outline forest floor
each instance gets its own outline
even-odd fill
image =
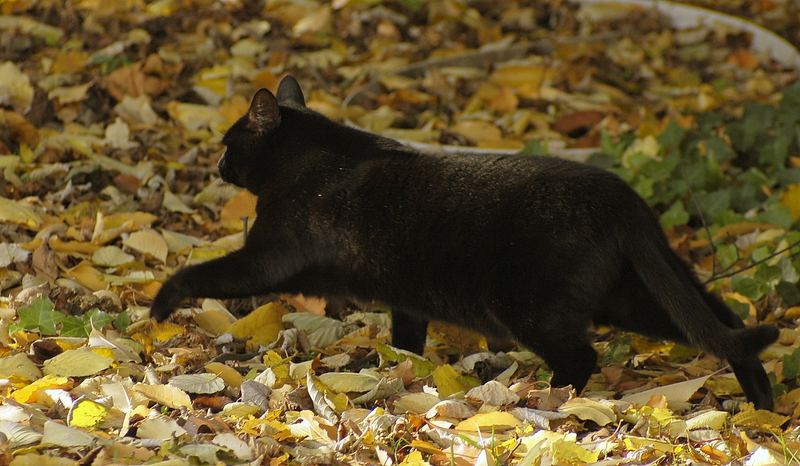
[[[0,1],[0,337],[0,465],[203,464],[562,465],[575,464],[800,464],[800,330],[800,257],[800,87],[797,70],[753,50],[751,35],[713,22],[679,31],[653,10],[562,1],[371,0],[295,1],[130,0]],[[548,387],[549,368],[524,347],[505,353],[490,352],[483,336],[443,324],[431,325],[424,358],[390,347],[388,310],[380,304],[330,303],[319,297],[270,296],[239,300],[196,299],[160,325],[149,319],[149,304],[163,281],[182,266],[214,258],[241,247],[245,221],[254,217],[254,196],[220,181],[216,169],[223,131],[245,112],[255,89],[274,86],[288,72],[302,83],[309,107],[334,119],[409,142],[576,157],[614,170],[654,207],[673,247],[750,326],[762,321],[780,326],[780,340],[761,355],[777,400],[774,412],[754,410],[725,362],[693,349],[603,327],[594,329],[601,360],[584,393]],[[772,0],[692,1],[759,23],[800,47],[800,19],[795,2]]]

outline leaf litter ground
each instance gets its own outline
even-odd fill
[[[364,1],[303,2],[121,1],[22,1],[0,3],[0,213],[0,389],[0,461],[16,464],[266,463],[273,464],[539,464],[744,463],[753,465],[797,462],[800,370],[797,221],[800,216],[800,149],[797,130],[800,101],[796,72],[750,51],[747,34],[711,26],[676,32],[651,12],[614,8],[581,8],[565,2]],[[751,409],[725,364],[688,348],[599,327],[596,342],[603,359],[583,396],[547,386],[548,368],[528,351],[490,352],[481,336],[441,324],[431,326],[425,358],[389,347],[388,317],[379,303],[332,302],[303,296],[271,296],[235,301],[198,300],[162,325],[148,320],[148,305],[161,282],[179,267],[220,256],[242,245],[243,216],[253,218],[253,197],[219,182],[214,168],[223,132],[245,109],[255,88],[272,87],[287,71],[297,75],[309,92],[309,106],[333,118],[409,140],[525,150],[537,157],[553,148],[597,148],[589,161],[615,170],[656,208],[673,245],[747,322],[765,321],[781,325],[781,340],[762,355],[778,396],[775,414]],[[534,43],[545,38],[551,46],[479,67],[432,67],[410,77],[399,72],[412,63]],[[790,2],[733,2],[725,2],[724,11],[749,16],[794,40],[797,29]],[[341,104],[375,76],[380,87],[363,101]]]

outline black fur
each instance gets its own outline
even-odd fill
[[[554,372],[552,385],[572,385],[580,392],[596,365],[596,355],[587,332],[592,323],[606,323],[651,336],[690,343],[729,361],[748,398],[760,408],[772,408],[770,384],[756,355],[778,337],[777,329],[770,326],[744,327],[742,321],[715,296],[707,292],[669,246],[657,220],[643,200],[617,176],[598,168],[550,157],[424,154],[385,138],[342,126],[304,107],[302,93],[294,78],[285,78],[278,89],[279,102],[263,88],[256,94],[249,113],[232,126],[223,140],[228,149],[218,165],[223,179],[258,194],[257,217],[243,249],[219,259],[182,269],[165,283],[152,305],[152,314],[164,320],[184,298],[200,296],[228,298],[275,292],[354,297],[385,302],[393,308],[393,344],[420,354],[424,346],[426,324],[435,318],[478,330],[498,339],[513,339],[539,353]]]

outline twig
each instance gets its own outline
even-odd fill
[[[696,199],[690,183],[687,182],[687,190],[701,221],[703,228],[707,234],[712,253],[712,277],[717,274],[717,270],[716,249],[712,235],[704,216],[704,215]],[[688,179],[685,169],[682,165],[681,168],[682,174],[684,179]]]
[[[791,249],[796,246],[800,245],[800,240],[797,240],[788,246],[784,248],[779,250],[760,260],[754,262],[748,265],[728,273],[713,276],[706,281],[705,284],[724,278],[730,277],[761,264]]]

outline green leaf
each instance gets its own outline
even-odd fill
[[[130,315],[126,312],[121,312],[114,318],[113,323],[114,328],[119,331],[124,333],[131,322]]]
[[[734,291],[738,292],[752,300],[760,299],[764,294],[763,288],[760,283],[756,280],[754,278],[742,275],[735,275],[732,279],[731,285]]]
[[[766,211],[762,213],[758,216],[761,221],[787,229],[791,227],[794,221],[788,208],[781,204],[774,204],[768,207]]]
[[[87,327],[87,331],[91,331],[92,326],[97,329],[100,330],[111,324],[113,322],[113,318],[107,313],[96,308],[91,308],[83,317],[85,323]]]
[[[785,379],[791,380],[795,380],[800,374],[800,348],[795,349],[791,355],[785,355],[783,358],[783,375]]]
[[[530,141],[520,150],[518,154],[520,155],[543,156],[548,155],[548,149],[547,144],[535,139]]]
[[[722,212],[730,207],[731,199],[731,191],[728,189],[722,189],[722,190],[706,193],[696,193],[697,200],[705,216],[706,221],[714,223],[716,222],[716,217],[720,215]]]
[[[663,228],[668,229],[680,225],[685,225],[689,220],[689,215],[686,211],[682,202],[679,200],[672,204],[672,206],[660,216],[660,221]]]
[[[630,335],[622,334],[612,340],[609,344],[602,357],[602,364],[606,365],[609,364],[617,364],[626,361],[631,353],[631,345],[632,341]]]
[[[657,139],[665,154],[678,150],[686,134],[686,130],[684,129],[673,120],[671,120],[661,134],[658,135]]]
[[[378,344],[376,349],[383,362],[402,362],[406,360],[411,360],[415,374],[419,377],[426,377],[431,374],[436,367],[432,362],[425,358],[410,352],[394,348],[384,344]]]
[[[47,296],[41,296],[35,300],[29,305],[19,309],[18,313],[19,319],[13,329],[9,326],[9,331],[23,330],[28,331],[35,331],[43,335],[50,336],[57,334],[56,325],[62,322],[64,315],[54,310],[54,305]]]
[[[749,315],[749,305],[735,300],[729,299],[725,299],[724,301],[727,306],[735,313],[741,318],[744,319]]]
[[[62,325],[60,335],[64,337],[81,337],[83,338],[88,337],[89,333],[87,332],[85,323],[79,316],[65,316],[62,321]]]
[[[731,267],[739,258],[739,254],[738,249],[734,244],[722,244],[720,245],[716,245],[716,258],[719,264],[722,269],[727,269]]]
[[[775,288],[777,292],[780,296],[786,306],[795,306],[800,305],[800,289],[798,289],[797,285],[792,283],[786,282],[785,281],[779,283]]]
[[[782,271],[780,267],[768,265],[769,264],[761,264],[758,268],[754,276],[755,279],[764,285],[773,288],[781,281]]]
[[[789,154],[790,145],[793,141],[795,135],[787,130],[782,130],[773,136],[764,144],[760,145],[758,152],[758,161],[763,164],[772,167],[780,167],[784,164]]]

